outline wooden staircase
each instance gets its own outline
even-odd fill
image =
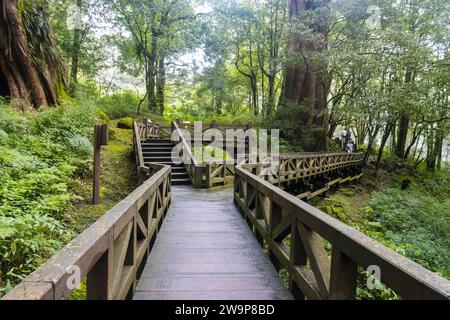
[[[152,163],[156,163],[161,164],[170,165],[172,169],[171,175],[172,185],[187,185],[191,184],[188,174],[185,168],[184,164],[175,164],[172,160],[171,153],[175,145],[171,140],[162,139],[154,140],[148,140],[145,142],[141,143],[142,151],[143,152],[144,164]]]

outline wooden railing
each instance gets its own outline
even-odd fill
[[[226,163],[228,162],[224,161],[220,163],[207,163],[204,169],[205,183],[204,181],[205,187],[209,188],[221,185],[225,185],[233,183],[234,179],[234,164]]]
[[[76,286],[78,281],[86,277],[86,299],[127,299],[131,297],[171,201],[170,167],[159,165],[151,165],[157,172],[126,198],[118,204],[26,278],[3,298],[15,300],[67,299]]]
[[[312,177],[345,168],[362,165],[364,156],[363,153],[312,153],[308,154],[281,154],[280,157],[279,169],[277,173],[269,178],[270,183],[280,183],[288,181],[303,179],[308,177]]]
[[[210,188],[216,186],[229,184],[233,182],[234,172],[234,164],[227,163],[227,161],[217,161],[213,163],[200,164],[195,158],[191,149],[191,141],[188,141],[183,133],[184,128],[180,127],[179,123],[175,121],[172,125],[178,136],[181,142],[184,164],[194,188]]]
[[[142,123],[137,123],[138,130],[140,139],[144,141],[151,139],[158,139],[159,137],[160,127],[159,125],[154,123],[150,120],[148,119],[144,119]]]
[[[249,124],[244,125],[236,124],[225,124],[221,123],[219,124],[215,121],[213,121],[209,124],[203,124],[202,127],[202,132],[204,132],[210,129],[216,129],[220,131],[223,135],[225,138],[226,134],[226,129],[230,129],[234,130],[241,129],[244,131],[248,130],[252,126]],[[189,131],[192,135],[194,132],[194,124],[192,123],[181,123],[181,122],[178,118],[175,122],[179,125],[178,126]]]
[[[263,173],[266,180],[280,186],[287,181],[299,180],[325,174],[331,172],[340,170],[344,168],[356,167],[363,163],[364,153],[342,153],[311,153],[279,154],[279,167],[277,171],[267,175],[265,170],[261,170],[265,165],[258,163],[253,165],[254,173]],[[192,137],[193,124],[187,124],[180,125],[178,121],[174,121],[172,125],[174,131],[176,131],[182,145],[186,169],[194,187],[199,188],[209,188],[220,185],[225,185],[233,182],[234,174],[234,164],[225,161],[221,161],[213,163],[203,164],[198,163],[192,153],[191,146],[191,141],[186,140],[183,130],[188,130]],[[330,182],[329,185],[316,192],[312,193],[311,192],[300,195],[300,198],[310,198],[321,192],[328,190],[333,185],[340,181],[336,180]],[[361,174],[351,178],[359,178]],[[210,127],[217,127],[214,123]],[[248,158],[243,162],[248,163]]]
[[[161,168],[166,167],[171,171],[171,166],[163,166],[159,165],[145,164],[143,154],[141,142],[149,137],[147,133],[152,132],[153,136],[157,136],[160,129],[152,131],[150,128],[154,126],[151,121],[145,119],[143,124],[133,121],[133,147],[135,154],[136,161],[139,181],[144,181],[160,170]]]
[[[179,150],[182,154],[183,163],[185,167],[192,184],[195,188],[203,188],[203,170],[204,166],[198,163],[194,157],[191,150],[191,142],[186,139],[184,132],[180,127],[176,120],[172,124],[173,131],[176,132],[177,137],[181,143],[182,150]]]
[[[267,246],[269,258],[278,270],[283,268],[289,273],[289,288],[297,299],[355,299],[359,266],[366,269],[370,266],[376,266],[380,269],[381,282],[406,299],[450,299],[450,282],[384,246],[351,227],[313,207],[248,171],[245,166],[235,167],[234,201],[260,243]],[[331,250],[325,250],[325,243],[328,249],[331,244]]]

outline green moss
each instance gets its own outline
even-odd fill
[[[72,99],[67,93],[61,81],[59,79],[56,84],[56,92],[59,103],[69,102],[73,100]]]
[[[117,128],[126,129],[132,129],[133,127],[133,119],[130,117],[126,117],[128,118],[123,118],[118,121],[117,124]]]
[[[97,113],[98,117],[99,117],[103,124],[107,124],[111,121],[110,120],[108,116],[104,111],[100,110],[98,110]]]

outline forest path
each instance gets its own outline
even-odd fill
[[[292,296],[242,217],[233,202],[233,187],[224,187],[205,190],[195,189],[190,186],[173,186],[172,191],[172,203],[147,261],[133,298],[137,300],[172,299],[193,300],[202,299],[215,300],[292,299]]]

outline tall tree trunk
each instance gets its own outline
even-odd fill
[[[148,93],[149,107],[150,111],[157,112],[157,101],[155,92],[156,78],[157,60],[158,38],[156,33],[158,32],[154,31],[152,37],[151,47],[151,51],[149,54],[148,64],[147,95]]]
[[[71,59],[71,63],[70,86],[70,90],[74,93],[78,80],[79,57],[80,54],[81,46],[81,27],[76,25],[75,26],[72,46]],[[76,4],[81,11],[82,4],[82,0],[77,0]]]
[[[252,105],[255,116],[259,114],[258,93],[258,89],[257,76],[252,73],[251,82],[250,80],[251,85],[252,99]]]
[[[400,116],[397,133],[397,138],[395,152],[396,156],[402,159],[405,157],[405,151],[408,132],[409,124],[409,116],[405,113],[404,113]]]
[[[269,116],[271,116],[275,108],[275,84],[276,76],[272,74],[271,73],[268,77],[268,102],[266,115]]]
[[[323,39],[319,41],[315,41],[293,38],[289,40],[288,47],[288,57],[296,57],[297,61],[286,65],[283,94],[284,106],[290,105],[294,107],[293,119],[297,121],[296,125],[297,131],[296,136],[302,147],[306,151],[317,151],[326,149],[326,137],[327,119],[326,115],[327,79],[327,64],[324,59],[313,66],[308,62],[312,57],[317,58],[319,54],[324,54],[327,50],[327,44],[325,40],[325,34],[328,28],[328,18],[323,19],[318,19],[309,26],[314,32]],[[289,12],[290,22],[294,23],[302,13],[310,11],[311,13],[316,9],[327,6],[329,1],[322,1],[290,0],[289,5]]]
[[[404,159],[405,157],[405,151],[408,133],[409,125],[409,116],[407,112],[407,110],[404,110],[401,115],[399,121],[399,123],[397,133],[398,133],[397,138],[396,144],[395,153],[399,158]],[[409,69],[406,71],[405,78],[405,84],[409,84],[413,79],[412,73]],[[408,109],[408,105],[407,108],[405,109]]]
[[[380,125],[376,125],[375,129],[374,127],[374,133],[373,131],[371,135],[369,132],[369,139],[367,149],[364,156],[363,163],[366,164],[367,164],[368,161],[371,153],[373,149],[373,146],[375,142],[375,140],[381,127]]]
[[[439,156],[442,150],[443,140],[444,138],[443,131],[438,127],[436,131],[432,136],[432,137],[429,141],[428,147],[432,150],[428,152],[426,161],[427,167],[428,170],[433,171],[436,169],[437,164]]]
[[[0,77],[6,79],[1,94],[10,97],[14,105],[19,107],[23,110],[32,105],[36,108],[57,104],[57,84],[65,85],[61,72],[62,67],[56,53],[52,55],[42,49],[42,41],[46,41],[45,47],[53,49],[54,45],[46,19],[46,15],[43,8],[38,6],[33,2],[27,2],[19,12],[15,0],[2,0],[0,8]],[[34,38],[34,34],[40,35]]]
[[[156,96],[158,108],[161,115],[165,114],[164,113],[165,107],[165,87],[166,79],[165,58],[165,54],[161,53],[159,58],[158,61],[158,72],[156,84],[157,89],[156,92]]]
[[[375,174],[376,174],[380,166],[383,153],[386,143],[391,133],[392,128],[392,124],[391,123],[387,123],[385,130],[383,134],[379,150],[376,162],[375,169]]]

